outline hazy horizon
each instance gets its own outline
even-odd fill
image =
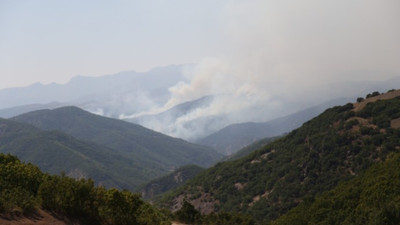
[[[159,66],[194,63],[200,65],[193,75],[196,79],[216,77],[235,86],[245,80],[248,85],[267,82],[286,86],[304,84],[303,79],[309,79],[321,83],[344,78],[337,74],[348,71],[369,70],[392,72],[399,72],[400,46],[399,42],[400,36],[400,2],[393,0],[381,1],[375,0],[339,1],[324,3],[314,0],[304,2],[290,1],[289,2],[252,0],[244,2],[232,0],[191,2],[180,0],[166,2],[158,0],[146,1],[84,1],[7,1],[0,1],[0,27],[3,32],[0,36],[0,72],[2,81],[0,88],[22,86],[38,82],[45,84],[52,83],[65,83],[76,75],[97,76],[131,70],[146,71]]]

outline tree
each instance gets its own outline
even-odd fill
[[[177,219],[182,222],[189,223],[194,223],[200,216],[200,212],[195,209],[193,205],[192,205],[187,201],[185,199],[182,208],[178,211],[176,213]]]

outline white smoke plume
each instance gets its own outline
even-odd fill
[[[148,126],[171,135],[191,140],[201,137],[230,123],[253,121],[265,121],[291,113],[334,97],[345,97],[343,90],[330,90],[328,85],[335,83],[364,80],[380,80],[390,78],[384,74],[400,74],[400,41],[400,0],[360,0],[348,1],[344,0],[332,1],[309,0],[303,1],[278,1],[250,0],[248,1],[228,1],[219,22],[223,31],[223,56],[206,58],[185,72],[191,81],[179,83],[169,89],[171,97],[162,108],[153,109],[153,112],[160,112],[182,103],[206,96],[214,96],[214,100],[208,106],[197,109],[175,119],[172,123],[166,124],[161,121],[150,120],[142,122]],[[212,124],[203,123],[205,118],[212,119]]]

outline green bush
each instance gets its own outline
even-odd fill
[[[27,213],[35,211],[39,207],[49,211],[53,211],[64,215],[71,219],[79,221],[80,224],[90,224],[121,225],[136,224],[140,225],[153,224],[170,224],[168,215],[140,199],[140,196],[127,191],[121,191],[114,189],[107,190],[101,187],[95,187],[93,181],[84,179],[78,180],[63,175],[59,176],[54,176],[42,173],[37,167],[30,164],[21,163],[16,157],[8,155],[0,154],[0,212],[6,213],[17,210]]]

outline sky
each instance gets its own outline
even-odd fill
[[[56,82],[67,82],[72,76],[81,75],[96,76],[115,73],[128,70],[145,71],[154,67],[175,64],[195,63],[205,56],[220,54],[218,48],[221,37],[219,31],[219,17],[225,1],[214,1],[210,0],[194,1],[173,0],[169,1],[158,0],[134,1],[105,1],[91,0],[79,1],[73,0],[64,1],[42,0],[35,1],[25,0],[0,0],[0,71],[1,81],[0,88],[25,85],[39,81],[43,83]]]
[[[344,74],[348,71],[378,71],[399,72],[400,46],[400,0],[347,0],[330,1],[308,0],[303,1],[285,0],[281,1],[261,0],[240,1],[236,0],[212,0],[190,1],[184,0],[100,1],[88,0],[84,1],[68,0],[55,1],[49,0],[0,0],[0,88],[29,85],[35,82],[49,83],[53,82],[64,83],[75,75],[97,76],[131,70],[145,71],[154,67],[175,64],[195,63],[200,65],[196,72],[202,74],[193,74],[194,82],[219,76],[220,83],[231,82],[231,89],[237,90],[237,84],[247,83],[250,90],[255,85],[263,85],[266,81],[292,88],[298,84],[325,82],[349,78],[348,76],[338,77],[339,73]],[[371,77],[353,77],[350,79],[382,79],[387,77],[369,76]],[[188,84],[186,94],[195,95],[188,92],[192,84]]]

